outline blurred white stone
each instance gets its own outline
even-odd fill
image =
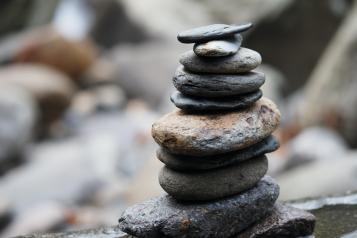
[[[340,194],[346,193],[346,191],[353,191],[357,190],[357,152],[354,152],[347,155],[342,158],[327,161],[325,160],[320,160],[305,164],[291,170],[289,170],[281,175],[276,177],[280,187],[280,200],[289,200],[310,197],[315,197]]]

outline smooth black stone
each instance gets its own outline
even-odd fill
[[[226,38],[238,33],[246,31],[252,27],[254,25],[251,23],[246,23],[248,24],[237,25],[215,24],[206,26],[198,27],[193,29],[187,30],[178,34],[177,38],[180,42],[184,43],[188,43],[207,42],[207,41],[221,39]]]
[[[265,80],[265,74],[258,72],[254,72],[254,71],[243,74],[227,74],[223,75],[217,74],[197,74],[191,73],[185,70],[183,66],[179,66],[173,78],[173,83],[177,90],[186,95],[209,98],[223,97],[230,96],[234,96],[252,92],[257,91],[264,84]]]
[[[303,210],[297,209],[287,205],[284,205],[280,203],[276,203],[273,212],[267,217],[261,221],[246,230],[242,233],[235,237],[238,238],[283,238],[302,237],[312,235],[315,225],[315,217],[310,213]]]
[[[237,234],[251,225],[267,216],[272,211],[275,202],[279,194],[279,186],[269,176],[265,176],[255,187],[241,194],[218,200],[207,202],[181,203],[177,201],[169,195],[162,196],[131,207],[124,212],[119,220],[119,226],[121,230],[127,233],[142,238],[179,237],[192,238],[200,238],[207,237],[226,238]]]
[[[186,96],[180,92],[176,91],[171,95],[170,99],[175,105],[177,107],[185,111],[201,111],[199,112],[207,111],[212,111],[233,110],[246,108],[250,106],[255,102],[259,100],[262,96],[262,92],[263,91],[259,90],[255,92],[242,95],[234,96],[223,98],[217,98],[213,99],[205,98],[192,97]]]
[[[189,172],[176,171],[164,166],[159,173],[159,181],[160,185],[165,191],[176,199],[182,201],[209,201],[241,193],[248,190],[256,185],[265,175],[268,169],[268,161],[265,155],[253,158],[242,163],[213,170]]]
[[[199,157],[195,156],[181,155],[177,155],[170,153],[166,150],[160,147],[157,151],[157,158],[161,161],[168,167],[175,170],[182,171],[202,170],[206,170],[213,169],[230,165],[237,163],[275,151],[279,148],[279,143],[273,136],[269,136],[269,137],[258,143],[246,148],[241,150],[228,153],[210,156]]]

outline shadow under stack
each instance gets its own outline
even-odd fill
[[[155,123],[152,128],[152,136],[160,146],[156,156],[165,164],[159,175],[160,185],[168,194],[128,208],[119,220],[119,227],[129,234],[139,237],[251,237],[298,237],[312,234],[315,220],[312,214],[275,202],[279,195],[279,187],[273,179],[266,175],[269,164],[265,154],[276,150],[279,146],[278,141],[271,135],[280,123],[280,113],[274,103],[266,98],[262,98],[260,87],[265,83],[265,75],[253,70],[261,64],[261,57],[259,53],[241,46],[243,37],[239,34],[251,28],[252,24],[234,25],[215,24],[182,32],[178,36],[178,40],[183,43],[194,43],[193,51],[185,52],[180,59],[181,64],[174,75],[173,82],[177,90],[171,96],[171,101],[180,109],[166,115]]]

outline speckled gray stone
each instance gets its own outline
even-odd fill
[[[203,43],[196,43],[193,48],[193,52],[194,51],[196,55],[203,57],[220,57],[232,55],[236,53],[240,47],[242,43],[243,37],[239,34],[238,34],[234,37],[232,37],[228,39],[220,40],[214,40]]]
[[[192,50],[182,54],[179,61],[185,68],[187,70],[194,73],[204,73],[227,74],[236,74],[249,72],[257,67],[262,63],[262,59],[259,53],[255,51],[245,48],[241,47],[236,54],[231,56],[221,57],[200,57],[195,54]]]
[[[258,90],[258,91],[241,95],[236,96],[232,96],[225,98],[213,98],[215,99],[208,98],[202,98],[187,96],[177,91],[173,92],[170,99],[175,105],[177,107],[183,110],[195,112],[220,111],[225,110],[223,111],[235,110],[249,107],[251,105],[257,101],[263,96],[262,91]]]
[[[173,78],[173,83],[177,90],[186,95],[196,96],[208,98],[212,98],[232,96],[253,92],[258,90],[264,84],[265,80],[265,74],[258,72],[254,72],[254,71],[243,74],[238,74],[234,75],[228,74],[223,75],[217,74],[197,74],[191,73],[185,70],[183,66],[179,66]]]
[[[248,24],[236,25],[216,24],[199,27],[184,31],[178,34],[177,38],[180,42],[185,43],[207,42],[207,41],[219,39],[226,38],[238,33],[243,32],[251,28],[254,25],[251,23],[246,23]]]
[[[213,170],[189,172],[184,172],[172,170],[165,166],[161,170],[159,174],[159,182],[162,188],[169,194],[178,200],[187,201],[206,201],[218,199],[240,193],[254,187],[262,177],[266,174],[268,167],[268,162],[266,156],[260,156],[232,166],[227,166]]]
[[[140,204],[135,205],[129,208],[124,212],[119,220],[119,227],[126,233],[143,238],[159,238],[164,237],[187,238],[204,238],[208,237],[225,238],[235,235],[255,222],[260,220],[270,213],[279,194],[279,187],[270,177],[266,176],[253,188],[241,194],[214,201],[206,202],[182,203],[176,201],[175,199],[168,195],[153,199]]]
[[[279,143],[273,136],[269,136],[269,137],[258,143],[246,148],[241,150],[228,153],[210,156],[199,157],[195,156],[179,155],[172,154],[160,147],[157,151],[157,158],[161,161],[168,167],[175,170],[182,171],[207,170],[211,169],[218,168],[242,162],[246,160],[272,152],[279,148]]]
[[[268,99],[262,98],[250,107],[239,111],[210,114],[191,114],[181,110],[177,110],[164,116],[153,124],[152,129],[152,135],[156,142],[170,152],[175,154],[179,154],[197,156],[206,156],[240,150],[257,143],[270,135],[278,127],[280,120],[280,113],[275,104]]]
[[[249,228],[235,238],[282,238],[303,237],[307,236],[312,235],[314,229],[315,223],[315,217],[310,213],[303,210],[297,209],[287,205],[284,205],[280,203],[276,203],[273,210],[272,214],[267,217],[258,223]]]

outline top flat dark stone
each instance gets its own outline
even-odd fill
[[[243,32],[251,28],[254,25],[251,23],[246,23],[248,24],[236,25],[216,24],[205,26],[200,27],[192,29],[179,33],[177,37],[178,40],[183,43],[187,43],[208,42],[206,41],[221,39],[226,38],[238,33]]]

